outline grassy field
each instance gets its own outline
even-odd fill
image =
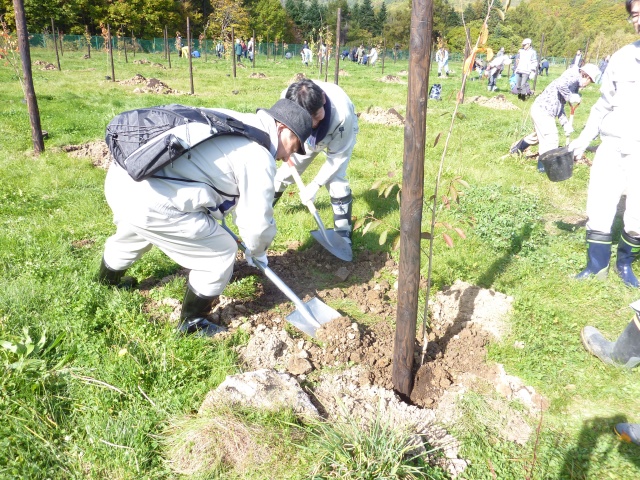
[[[240,68],[233,79],[229,62],[201,58],[194,61],[195,95],[168,96],[132,93],[134,88],[106,80],[111,73],[105,54],[94,52],[90,60],[82,60],[83,52],[64,52],[61,72],[33,69],[43,128],[49,132],[44,155],[33,156],[28,114],[18,79],[9,67],[0,68],[0,316],[0,362],[0,478],[178,478],[164,459],[164,434],[176,419],[196,411],[207,392],[238,369],[233,346],[247,340],[240,334],[225,343],[175,335],[165,312],[148,312],[140,293],[109,288],[93,281],[105,240],[114,230],[103,192],[104,171],[62,152],[59,147],[99,140],[112,116],[132,108],[171,103],[229,108],[248,112],[273,104],[295,73],[303,71],[313,79],[319,72],[293,61],[259,59],[255,71],[266,74],[267,79],[250,79],[251,68]],[[453,430],[464,442],[462,455],[472,461],[463,478],[478,479],[520,479],[526,470],[535,479],[634,478],[640,476],[640,448],[618,442],[611,428],[617,421],[640,421],[640,374],[608,368],[583,350],[578,332],[586,324],[596,326],[615,339],[632,316],[627,304],[639,297],[613,274],[604,282],[571,280],[585,265],[584,216],[589,168],[580,164],[569,181],[553,184],[535,170],[535,161],[505,156],[511,144],[532,128],[526,104],[507,94],[520,110],[493,110],[473,103],[460,106],[444,169],[444,184],[459,176],[469,183],[458,206],[439,212],[439,219],[463,228],[468,239],[455,238],[454,249],[436,239],[433,271],[434,292],[459,279],[515,297],[510,337],[490,347],[490,358],[549,398],[552,406],[544,413],[537,436],[523,447],[498,439],[480,396],[465,399],[468,419]],[[360,122],[360,132],[350,167],[355,217],[370,213],[397,229],[400,218],[395,193],[384,199],[369,189],[377,179],[401,179],[404,128]],[[374,106],[405,112],[407,86],[380,82],[381,67],[367,68],[346,62],[340,82],[361,113]],[[431,194],[460,79],[460,66],[453,65],[456,76],[442,80],[443,101],[428,101],[425,178],[426,198]],[[273,459],[267,465],[245,473],[242,478],[307,478],[316,459],[290,442],[273,440]],[[128,80],[138,73],[160,79],[174,89],[189,92],[188,61],[173,57],[171,70],[132,62],[141,58],[165,64],[161,56],[116,57],[116,79]],[[301,209],[292,209],[277,218],[279,233],[272,248],[283,250],[292,239],[308,245],[308,231],[314,228],[313,218]],[[130,270],[136,278],[162,277],[178,270],[176,265],[154,249]],[[378,245],[382,226],[354,236],[355,249],[390,250],[390,243]],[[292,420],[285,414],[266,417],[247,413],[245,417],[274,431],[286,431]],[[585,92],[573,125],[579,133],[599,92],[591,85]],[[152,290],[157,298],[182,298],[184,278]],[[485,81],[469,81],[466,96],[487,95]],[[407,71],[407,63],[386,62],[384,75]],[[55,53],[35,50],[31,59],[55,63]],[[329,199],[323,191],[316,204],[323,215],[329,217]],[[551,69],[550,76],[538,79],[538,92],[562,71]],[[233,478],[229,472],[214,472],[210,478]],[[505,93],[507,80],[503,77],[497,86]],[[437,134],[444,134],[433,148]]]

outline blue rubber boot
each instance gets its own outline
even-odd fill
[[[523,139],[521,139],[521,140],[514,144],[510,149],[510,154],[518,154],[524,152],[527,148],[531,146],[530,144]]]
[[[537,163],[537,168],[538,172],[543,173],[545,172],[545,169],[543,164],[541,160],[538,160]]]
[[[640,285],[632,269],[631,264],[640,251],[640,240],[630,236],[625,232],[623,232],[618,245],[616,265],[616,271],[626,285],[633,288],[638,288]]]
[[[614,431],[621,440],[629,443],[633,443],[640,446],[640,424],[626,423],[619,423],[614,427]]]
[[[581,280],[589,278],[593,276],[603,281],[607,276],[611,254],[612,238],[611,234],[596,231],[588,230],[586,237],[588,248],[587,257],[588,259],[586,268],[575,276],[576,279]]]
[[[627,326],[615,342],[608,341],[596,328],[589,326],[584,327],[581,332],[581,338],[584,348],[590,353],[598,358],[605,363],[611,365],[631,369],[640,364],[640,320],[636,317]]]

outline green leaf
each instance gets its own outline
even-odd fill
[[[355,231],[362,227],[363,224],[365,223],[366,219],[362,218],[355,221],[353,229]]]
[[[392,184],[388,186],[384,192],[384,197],[387,198],[395,186],[395,184]]]
[[[392,249],[395,251],[397,251],[400,247],[400,243],[401,239],[400,235],[398,235],[395,240],[394,240]]]
[[[17,353],[17,349],[18,347],[12,343],[7,341],[1,341],[0,344],[0,346],[14,353]]]
[[[370,188],[370,190],[377,190],[379,188],[383,181],[384,180],[380,179],[375,182],[374,183]]]
[[[456,178],[455,181],[459,183],[464,186],[464,187],[469,188],[469,183],[464,180],[460,178]]]
[[[386,242],[389,230],[386,230],[380,235],[379,240],[379,245],[384,245]]]
[[[500,9],[496,7],[493,7],[493,9],[497,12],[503,22],[505,19],[505,12],[504,12]],[[506,9],[505,10],[506,12]]]

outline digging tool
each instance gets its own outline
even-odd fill
[[[276,286],[282,292],[295,304],[296,308],[293,312],[286,317],[286,320],[303,332],[315,339],[317,329],[322,325],[341,316],[338,312],[327,305],[317,298],[313,296],[308,302],[303,302],[268,266],[264,265],[258,260],[254,258],[253,262]],[[227,225],[223,221],[222,226],[232,237],[236,242],[242,251],[246,252],[247,248],[244,244]]]
[[[326,229],[312,200],[305,204],[314,218],[320,230],[314,230],[310,232],[314,239],[320,243],[325,249],[338,258],[345,261],[352,261],[353,257],[351,246],[346,239],[332,229]],[[305,186],[291,159],[287,162],[292,175],[300,191],[304,190]]]
[[[574,105],[571,105],[570,110],[569,124],[573,129],[573,123],[575,110],[577,109],[580,104],[581,103],[578,103]],[[568,146],[570,138],[570,135],[566,135],[566,145]]]

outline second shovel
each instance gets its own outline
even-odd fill
[[[320,230],[314,230],[310,232],[316,241],[322,245],[325,249],[338,258],[344,261],[352,261],[353,257],[351,246],[347,240],[332,229],[326,229],[315,206],[311,200],[305,204],[314,218]],[[306,187],[303,182],[293,163],[289,158],[288,164],[292,175],[300,191]]]

